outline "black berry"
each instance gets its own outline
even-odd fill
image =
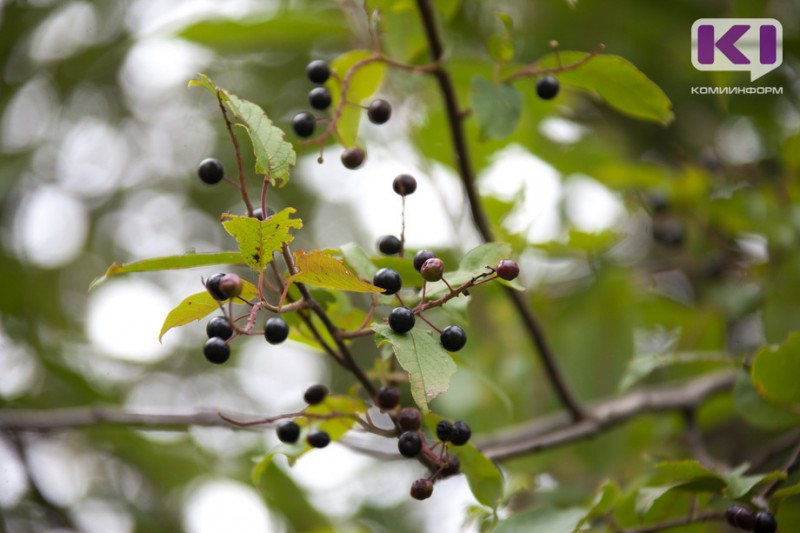
[[[400,391],[397,387],[391,386],[387,386],[379,389],[377,395],[377,406],[384,410],[390,410],[395,408],[400,403]]]
[[[451,325],[444,328],[440,336],[440,341],[443,348],[448,351],[452,352],[456,352],[462,349],[465,345],[467,341],[467,336],[464,330],[459,326],[455,325]]]
[[[295,115],[292,120],[292,127],[297,136],[304,138],[310,137],[314,133],[316,122],[315,117],[311,114],[306,112],[302,112]]]
[[[460,460],[454,455],[449,455],[448,460],[441,472],[442,477],[447,477],[452,476],[459,473],[460,469]]]
[[[661,213],[666,212],[669,208],[669,201],[666,195],[660,192],[651,192],[646,194],[644,198],[649,208],[652,213]]]
[[[326,82],[330,76],[330,69],[327,63],[321,60],[314,60],[307,65],[306,72],[308,79],[312,82],[318,84],[322,84]]]
[[[397,417],[397,423],[400,428],[406,431],[415,431],[419,429],[421,425],[421,413],[417,408],[407,407],[400,410]]]
[[[496,268],[496,272],[499,278],[508,281],[515,279],[519,274],[519,266],[515,261],[507,259],[500,260]]]
[[[211,158],[206,158],[199,165],[197,171],[199,177],[205,184],[215,184],[221,181],[224,176],[224,170],[223,166],[219,160]]]
[[[472,433],[470,426],[466,423],[462,421],[456,421],[453,425],[454,431],[450,439],[451,443],[457,446],[461,446],[467,443],[471,437]]]
[[[436,432],[438,439],[444,442],[450,441],[455,431],[454,427],[452,423],[446,420],[441,420],[443,421],[438,422],[436,428]]]
[[[678,220],[673,219],[655,220],[652,232],[654,241],[666,247],[680,247],[685,238],[683,226]]]
[[[218,337],[212,337],[206,341],[203,350],[205,358],[210,362],[214,364],[223,364],[230,358],[230,348],[224,340]]]
[[[277,426],[276,431],[277,436],[282,443],[294,444],[298,440],[300,433],[300,426],[293,421],[284,421]]]
[[[399,253],[402,249],[402,243],[399,238],[398,238],[393,235],[386,235],[379,238],[378,243],[378,248],[380,252],[386,255],[394,255]]]
[[[342,154],[341,157],[342,164],[347,168],[352,170],[356,169],[362,165],[365,159],[366,155],[363,149],[356,147],[346,149]]]
[[[402,285],[402,280],[398,272],[390,268],[380,268],[375,274],[373,278],[373,285],[385,290],[383,294],[390,295],[397,293],[400,289]]]
[[[309,445],[315,448],[323,448],[327,446],[331,441],[330,437],[328,433],[324,431],[313,431],[306,436],[306,440]]]
[[[240,277],[235,274],[218,273],[210,276],[206,282],[206,287],[210,294],[218,301],[224,301],[240,295],[243,289],[243,283]]]
[[[320,384],[316,384],[311,386],[305,391],[304,395],[304,399],[307,404],[311,405],[315,405],[321,403],[325,398],[328,394],[328,388],[325,386]]]
[[[428,250],[419,250],[415,255],[413,261],[414,268],[418,271],[421,271],[422,266],[428,259],[435,258],[436,254],[432,251]]]
[[[417,185],[416,179],[412,176],[407,174],[400,174],[393,181],[393,189],[396,194],[404,197],[412,194],[416,191]]]
[[[415,316],[412,310],[406,307],[395,307],[390,313],[388,319],[388,323],[392,330],[393,330],[397,333],[405,333],[409,331],[414,327],[415,321]]]
[[[441,280],[444,272],[444,262],[440,259],[436,257],[425,260],[420,269],[420,273],[425,281],[434,282]]]
[[[536,85],[537,96],[544,100],[549,100],[554,98],[559,92],[560,85],[557,79],[552,76],[548,75],[539,79]]]
[[[756,521],[756,515],[751,509],[738,505],[730,505],[726,511],[726,519],[731,526],[750,531],[755,527]]]
[[[289,332],[289,326],[283,318],[279,317],[272,317],[267,320],[265,324],[264,336],[268,343],[275,345],[283,342],[288,338]]]
[[[431,480],[425,479],[418,479],[413,482],[411,487],[410,494],[413,498],[419,500],[423,500],[428,498],[432,495],[433,489],[433,484]]]
[[[418,432],[414,431],[406,431],[399,437],[398,444],[398,449],[401,455],[408,458],[416,457],[422,451],[422,441]]]
[[[222,316],[218,316],[211,319],[207,324],[206,329],[207,335],[209,338],[216,337],[226,340],[230,339],[233,334],[233,331],[227,318]]]
[[[381,99],[376,99],[369,105],[367,114],[370,121],[371,122],[378,125],[386,123],[391,116],[392,109],[391,105],[388,101]]]
[[[754,533],[775,533],[777,530],[777,523],[773,515],[768,512],[762,511],[755,514],[755,525],[753,529]]]
[[[261,209],[260,207],[253,210],[253,217],[261,221],[265,220],[264,219],[262,208]],[[275,214],[274,210],[270,208],[267,208],[267,218],[269,218]]]
[[[332,99],[330,92],[325,87],[316,87],[309,92],[308,97],[308,101],[312,108],[319,110],[325,110],[331,105]]]

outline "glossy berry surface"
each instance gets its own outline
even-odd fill
[[[452,476],[459,473],[460,469],[460,460],[454,455],[449,455],[448,463],[446,465],[443,469],[441,473],[442,477],[447,477]]]
[[[391,104],[387,101],[382,99],[377,99],[372,101],[368,108],[367,112],[369,120],[374,124],[378,125],[386,123],[390,119],[392,110]]]
[[[274,345],[282,343],[288,338],[289,332],[289,326],[282,317],[271,317],[266,321],[265,326],[264,335],[267,342]]]
[[[750,531],[755,527],[756,521],[756,515],[751,509],[735,504],[728,507],[725,514],[727,522],[732,526],[742,529]]]
[[[321,403],[325,399],[329,392],[327,387],[321,384],[316,384],[311,386],[306,390],[304,394],[304,398],[305,402],[309,405],[315,405]]]
[[[387,255],[394,255],[399,253],[402,249],[402,243],[399,238],[393,235],[386,235],[379,238],[378,243],[378,248],[381,253]]]
[[[509,281],[517,278],[519,274],[519,266],[514,260],[505,259],[500,261],[499,260],[496,270],[498,277],[504,280]]]
[[[451,436],[450,440],[453,444],[457,446],[461,446],[467,443],[471,437],[472,433],[470,426],[466,423],[462,421],[456,421],[453,425],[453,432]]]
[[[400,391],[397,387],[391,386],[387,386],[379,388],[377,395],[377,403],[378,407],[384,410],[390,410],[395,408],[400,403],[401,395]]]
[[[276,431],[277,436],[281,442],[292,444],[296,443],[300,434],[300,426],[293,421],[284,421],[277,426]]]
[[[413,431],[418,430],[421,426],[421,414],[418,409],[411,407],[407,407],[400,410],[396,420],[399,427],[405,431]]]
[[[295,133],[298,137],[305,138],[309,137],[314,133],[316,122],[315,117],[309,113],[305,112],[302,112],[295,115],[292,120],[292,127]]]
[[[396,293],[402,288],[402,280],[398,272],[390,268],[380,268],[375,274],[373,278],[373,285],[385,290],[384,291],[384,295],[391,295]]]
[[[352,170],[359,168],[364,162],[366,155],[363,149],[356,147],[352,147],[344,151],[341,156],[342,165]]]
[[[263,211],[260,207],[253,210],[253,217],[259,220],[264,220]],[[274,210],[270,208],[267,208],[267,219],[275,214]]]
[[[219,316],[213,318],[207,323],[206,330],[208,338],[217,337],[226,340],[230,339],[233,334],[233,331],[227,318]]]
[[[413,498],[419,500],[423,500],[428,498],[432,495],[433,491],[433,484],[430,480],[426,479],[418,479],[413,482],[411,487],[410,494]]]
[[[397,333],[405,333],[409,331],[414,327],[415,321],[415,316],[412,310],[406,307],[396,307],[389,313],[388,322],[389,326]]]
[[[206,158],[199,165],[197,171],[199,177],[204,183],[212,185],[221,181],[224,176],[224,170],[223,166],[219,160],[212,158]]]
[[[446,442],[450,441],[455,431],[454,427],[452,423],[446,420],[443,420],[437,423],[436,430],[437,438],[442,441]]]
[[[754,533],[775,533],[777,530],[777,523],[773,515],[768,512],[762,511],[755,514],[755,524],[753,529]]]
[[[554,98],[558,94],[560,87],[558,80],[552,76],[548,75],[539,79],[536,85],[537,96],[544,100],[549,100]]]
[[[465,345],[467,341],[467,336],[464,330],[459,326],[455,325],[451,325],[444,328],[440,336],[440,343],[445,350],[452,352],[456,352],[462,349]]]
[[[441,280],[444,272],[444,262],[440,259],[436,257],[425,260],[420,269],[420,273],[425,280],[429,282],[435,282]]]
[[[415,255],[413,261],[414,268],[418,271],[420,271],[424,263],[428,260],[436,257],[436,255],[433,251],[427,250],[419,250]]]
[[[399,174],[393,181],[393,189],[395,193],[403,197],[413,194],[416,190],[417,186],[417,182],[415,178],[408,174]]]
[[[327,63],[322,60],[314,60],[309,63],[306,68],[306,73],[308,78],[312,83],[321,84],[325,83],[330,78],[330,69]]]
[[[206,280],[206,287],[210,294],[218,301],[224,301],[240,295],[243,289],[243,284],[241,278],[235,274],[218,273],[211,276]]]
[[[398,444],[398,450],[403,457],[411,458],[415,457],[422,451],[422,442],[419,433],[415,431],[406,431],[399,437]]]
[[[223,364],[230,358],[230,348],[224,340],[218,337],[212,337],[206,341],[203,350],[203,354],[208,361],[214,364]]]
[[[306,440],[309,445],[315,448],[323,448],[327,446],[331,441],[330,437],[328,433],[324,431],[312,431],[306,436]]]
[[[325,87],[316,87],[309,92],[308,96],[308,100],[311,107],[318,110],[325,110],[332,104],[332,98],[330,93]]]

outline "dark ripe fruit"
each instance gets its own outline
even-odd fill
[[[747,530],[753,530],[756,523],[756,515],[751,509],[735,504],[728,507],[725,514],[727,522],[732,526]]]
[[[411,407],[407,407],[400,410],[397,417],[397,423],[399,427],[405,431],[415,431],[419,429],[421,425],[421,414],[418,409]]]
[[[497,266],[495,270],[499,278],[508,281],[515,279],[519,274],[519,267],[517,263],[512,260],[505,259],[499,261]]]
[[[391,295],[397,293],[400,289],[402,285],[402,281],[398,272],[390,268],[380,268],[375,274],[373,278],[373,285],[383,289],[385,295]]]
[[[671,247],[678,247],[682,245],[685,236],[683,226],[677,219],[669,219],[655,220],[652,232],[654,241],[664,246]]]
[[[282,317],[272,317],[267,320],[265,324],[264,336],[268,343],[275,345],[283,342],[288,338],[289,332],[289,326]]]
[[[406,307],[396,307],[389,313],[388,322],[389,326],[397,333],[405,333],[409,331],[414,327],[415,321],[415,316],[412,310]]]
[[[218,273],[212,275],[205,281],[205,285],[207,289],[214,299],[221,301],[223,301],[227,298],[220,292],[219,284],[221,280],[225,275],[225,273]]]
[[[347,168],[352,170],[356,169],[362,165],[365,159],[366,155],[363,149],[356,147],[346,149],[342,154],[341,157],[342,164]]]
[[[435,282],[441,280],[444,272],[444,262],[440,259],[435,257],[426,260],[420,268],[420,273],[425,280],[429,282]]]
[[[424,263],[429,259],[435,258],[436,256],[434,252],[429,250],[419,250],[415,255],[413,261],[414,268],[418,271],[420,271]]]
[[[452,437],[455,431],[454,427],[452,423],[446,420],[443,420],[437,423],[436,430],[437,438],[442,441],[445,442],[449,441]]]
[[[753,529],[754,533],[775,533],[777,530],[777,523],[773,515],[768,512],[762,511],[755,514],[755,525]]]
[[[264,220],[262,208],[261,209],[260,207],[253,210],[253,217],[261,221],[263,221]],[[267,218],[269,218],[275,214],[274,210],[270,208],[267,208]]]
[[[330,69],[327,63],[321,60],[314,60],[309,63],[306,68],[306,73],[309,80],[316,84],[322,84],[326,82],[330,76]]]
[[[470,426],[466,423],[462,421],[456,421],[453,425],[454,431],[452,435],[450,440],[453,444],[457,446],[461,446],[467,443],[471,437],[472,433]]]
[[[668,210],[669,206],[669,202],[667,198],[663,193],[659,192],[650,192],[645,195],[645,200],[649,208],[652,213],[662,213]]]
[[[422,441],[418,432],[414,431],[406,431],[399,437],[398,444],[398,449],[401,455],[408,458],[416,457],[422,451]]]
[[[393,235],[386,235],[379,238],[378,243],[378,248],[380,252],[386,255],[394,255],[399,253],[402,249],[402,243],[399,238],[398,238]]]
[[[444,328],[440,336],[440,343],[445,350],[452,352],[456,352],[462,349],[465,345],[467,341],[467,336],[464,330],[459,326],[455,325],[451,325]]]
[[[428,498],[432,495],[433,489],[433,484],[431,480],[425,479],[418,479],[413,482],[410,490],[410,494],[414,499],[419,500],[423,500]]]
[[[277,436],[281,442],[292,444],[296,443],[300,434],[300,426],[293,421],[284,421],[277,426],[276,431]]]
[[[393,181],[393,189],[395,193],[403,197],[413,194],[416,191],[417,185],[416,179],[412,176],[407,174],[399,174]]]
[[[370,121],[374,124],[378,125],[386,123],[391,116],[392,109],[391,105],[388,101],[381,99],[377,99],[372,101],[368,108],[367,114]]]
[[[321,403],[325,398],[328,394],[328,388],[325,386],[320,384],[316,384],[311,386],[305,391],[304,395],[304,399],[307,404],[311,405],[315,405]]]
[[[316,87],[309,92],[308,97],[308,101],[312,108],[319,110],[325,110],[331,105],[332,99],[330,92],[325,87]]]
[[[442,477],[448,477],[459,473],[460,469],[460,461],[457,457],[453,455],[449,455],[448,462],[445,466],[441,473]]]
[[[549,100],[554,98],[559,92],[560,85],[557,79],[552,76],[548,75],[538,79],[536,86],[537,95],[544,100]]]
[[[206,287],[210,294],[218,301],[224,301],[237,296],[241,294],[243,287],[243,283],[240,277],[235,274],[218,273],[209,277],[206,282]]]
[[[223,166],[219,160],[212,158],[206,158],[199,165],[197,171],[199,177],[204,183],[212,185],[221,181],[224,176],[224,170]]]
[[[222,316],[218,316],[211,319],[207,324],[206,330],[208,338],[217,337],[226,340],[230,339],[233,334],[233,331],[227,318]]]
[[[379,389],[377,395],[377,403],[378,407],[384,410],[389,410],[393,409],[399,404],[401,395],[400,391],[397,387],[391,386],[386,386]]]
[[[292,120],[292,127],[295,133],[298,137],[305,138],[309,137],[314,133],[316,122],[315,117],[311,114],[306,112],[302,112],[295,115]]]
[[[223,364],[230,358],[230,349],[225,340],[218,337],[212,337],[206,341],[203,350],[205,358],[210,362],[214,364]]]
[[[330,437],[328,433],[324,431],[313,431],[306,436],[306,440],[309,445],[315,448],[323,448],[327,446],[331,441]]]

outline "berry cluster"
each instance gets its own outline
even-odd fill
[[[300,426],[293,420],[287,420],[280,423],[276,429],[276,435],[280,441],[289,444],[295,444],[299,439],[301,432]],[[308,405],[316,405],[324,401],[328,393],[328,389],[323,385],[317,384],[309,387],[304,394],[304,399]],[[331,441],[330,435],[325,430],[311,430],[306,435],[305,439],[307,444],[314,448],[325,448]]]
[[[399,174],[393,181],[393,191],[404,199],[415,192],[417,188],[417,182],[415,178],[408,174]],[[385,255],[402,255],[404,246],[403,240],[393,235],[384,235],[378,239],[377,245],[380,252]]]
[[[732,526],[747,531],[752,531],[755,533],[776,533],[777,529],[777,523],[774,517],[771,513],[765,511],[755,512],[748,508],[738,505],[732,505],[725,511],[727,522]]]

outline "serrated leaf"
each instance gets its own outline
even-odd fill
[[[361,119],[364,114],[360,104],[375,93],[382,83],[386,72],[386,64],[377,60],[357,69],[350,79],[346,95],[347,103],[356,105],[344,105],[339,119],[336,126],[336,131],[342,145],[346,147],[351,147],[355,145]],[[352,50],[337,57],[330,65],[332,71],[338,75],[338,81],[334,75],[327,83],[327,87],[332,94],[333,108],[337,109],[341,100],[342,87],[339,81],[345,78],[349,69],[358,63],[376,55],[372,50]]]
[[[258,106],[214,85],[210,78],[200,73],[197,80],[189,81],[189,87],[196,86],[202,87],[221,99],[226,107],[233,113],[238,125],[246,130],[250,138],[255,153],[255,172],[269,179],[270,183],[280,188],[288,182],[290,169],[296,164],[296,156],[293,146],[285,140],[283,130],[275,126],[263,110]]]
[[[625,114],[635,118],[657,122],[663,125],[667,125],[674,120],[674,114],[671,109],[672,104],[664,91],[630,62],[619,56],[608,54],[599,54],[576,68],[555,74],[563,85],[577,87],[599,96],[611,107]],[[584,52],[560,51],[561,64],[566,66],[583,60],[586,56]],[[541,59],[539,63],[542,68],[555,68],[559,64],[556,56],[552,54]]]
[[[160,342],[164,334],[172,328],[185,325],[189,323],[203,318],[213,312],[219,309],[220,302],[214,299],[208,291],[203,291],[189,296],[169,312],[163,324],[158,338]],[[240,297],[245,300],[249,300],[258,296],[257,289],[253,284],[243,279],[243,289]]]
[[[449,388],[451,379],[457,368],[451,357],[440,344],[429,332],[416,328],[407,333],[401,334],[394,332],[387,324],[372,324],[372,328],[376,333],[376,342],[379,346],[388,342],[392,345],[399,364],[409,375],[411,392],[416,403],[423,413],[429,413],[429,402]]]
[[[502,474],[496,465],[482,453],[470,442],[465,445],[458,447],[453,446],[449,449],[450,453],[456,455],[460,462],[460,469],[466,476],[470,489],[477,500],[483,505],[496,509],[504,493],[504,482]]]
[[[639,355],[630,360],[619,386],[619,391],[625,391],[654,371],[661,368],[682,364],[698,363],[702,362],[709,363],[718,363],[724,365],[731,365],[730,359],[726,354],[714,352],[677,352],[675,353],[651,353]]]
[[[502,139],[513,133],[517,126],[521,114],[524,97],[514,86],[504,83],[496,84],[476,75],[472,80],[470,96],[471,100],[471,105],[480,126],[482,139]]]
[[[574,533],[586,514],[586,509],[576,507],[564,509],[558,509],[550,507],[542,507],[514,515],[498,523],[494,533],[530,533],[534,532],[551,533]]]
[[[752,365],[751,372],[753,383],[758,393],[769,401],[796,409],[800,409],[800,390],[797,386],[797,379],[800,374],[800,333],[795,332],[789,335],[786,341],[781,346],[768,346],[761,348],[755,357]]]
[[[305,413],[321,415],[328,415],[332,413],[353,414],[365,413],[367,409],[366,404],[357,398],[346,395],[328,395],[322,403],[307,407],[304,411]],[[320,430],[326,431],[333,441],[341,439],[347,431],[353,428],[356,423],[354,418],[341,417],[322,421],[317,427]],[[314,419],[309,418],[308,420],[313,423]]]
[[[294,237],[289,233],[290,229],[302,229],[302,220],[289,218],[291,214],[295,213],[295,208],[287,208],[262,221],[252,217],[224,214],[222,223],[227,232],[236,239],[245,263],[258,273],[272,260],[272,253],[281,250],[284,245],[290,243]]]
[[[318,250],[308,252],[300,250],[294,253],[295,266],[299,271],[288,278],[291,281],[298,282],[313,286],[336,290],[343,290],[355,292],[374,293],[382,293],[383,289],[359,279],[347,269],[343,262],[328,254]]]
[[[112,264],[103,276],[95,279],[90,285],[89,290],[92,290],[111,277],[128,273],[183,269],[221,264],[244,264],[244,260],[240,252],[217,252],[215,253],[187,253],[183,255],[161,257],[142,260],[126,264]]]

